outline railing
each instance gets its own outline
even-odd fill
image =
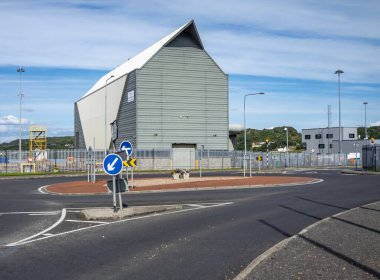
[[[104,150],[79,150],[69,149],[67,150],[48,150],[40,153],[36,152],[31,159],[29,156],[29,151],[22,151],[21,156],[21,166],[20,168],[19,151],[0,151],[0,173],[5,173],[28,172],[37,172],[41,173],[52,172],[84,172],[88,170],[90,163],[94,163],[97,171],[101,171],[102,169],[104,155]],[[137,170],[169,170],[177,168],[208,169],[243,168],[244,153],[240,151],[200,150],[189,150],[190,155],[181,163],[173,161],[173,149],[152,149],[150,150],[134,150],[133,158],[137,158]],[[317,167],[336,166],[340,165],[347,166],[361,166],[361,160],[347,159],[347,155],[343,154],[339,157],[339,154],[291,153],[276,152],[262,153],[249,152],[246,157],[247,163],[247,168],[255,169],[278,168],[286,168],[291,167],[296,168]],[[260,162],[255,159],[260,156],[263,160]]]

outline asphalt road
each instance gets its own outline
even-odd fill
[[[63,196],[40,194],[37,189],[42,186],[59,181],[79,180],[76,178],[58,178],[19,180],[0,180],[0,279],[229,279],[234,277],[256,257],[280,241],[325,217],[359,206],[380,200],[380,185],[378,176],[343,175],[335,171],[317,171],[317,173],[298,173],[298,175],[324,179],[322,183],[300,186],[231,190],[135,194],[126,196],[129,205],[181,204],[185,207],[180,211],[106,224],[95,224],[72,222],[77,220],[77,208],[101,206],[111,206],[111,196],[104,195],[90,196]],[[59,226],[35,238],[27,239],[37,233],[47,229],[61,218],[63,208],[67,209],[67,216]],[[16,246],[6,246],[21,240],[28,240]]]

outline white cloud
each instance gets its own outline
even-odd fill
[[[376,121],[378,122],[371,123],[370,126],[380,126],[380,121]]]
[[[380,3],[375,0],[368,0],[365,4],[352,0],[338,2],[324,1],[278,0],[262,1],[242,0],[238,2],[232,1],[209,0],[183,1],[176,0],[167,2],[153,0],[134,2],[124,1],[67,1],[60,3],[46,1],[12,1],[0,3],[0,25],[8,27],[0,30],[0,60],[4,64],[19,64],[23,65],[107,69],[115,67],[167,34],[189,19],[195,17],[200,32],[207,49],[227,73],[235,73],[256,75],[331,80],[335,79],[333,72],[338,68],[343,68],[346,73],[344,77],[345,81],[378,82],[380,59],[379,52],[380,26]],[[12,24],[8,25],[11,16]]]

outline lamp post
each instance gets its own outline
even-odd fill
[[[336,73],[338,76],[338,85],[339,103],[339,164],[341,164],[341,159],[342,147],[342,143],[341,122],[341,97],[340,80],[340,75],[344,73],[344,71],[339,69],[335,71],[335,75]]]
[[[17,70],[18,73],[20,73],[20,80],[19,99],[19,162],[20,172],[22,172],[21,162],[22,162],[22,121],[22,99],[24,95],[23,96],[22,89],[22,73],[26,71],[25,70],[23,67],[18,67]]]
[[[366,107],[368,104],[368,102],[367,101],[363,102],[363,103],[365,107],[365,139],[368,139],[367,129],[366,120]]]
[[[255,93],[247,94],[244,95],[244,157],[243,161],[244,171],[244,178],[246,175],[246,157],[247,151],[246,134],[246,119],[245,114],[246,102],[246,98],[247,96],[256,95],[262,95],[266,93],[260,92],[259,93]]]
[[[286,126],[284,129],[286,132],[286,156],[285,163],[285,167],[287,167],[287,161],[289,157],[288,148],[288,129]]]
[[[107,80],[106,78],[105,93],[105,114],[104,131],[104,142],[105,156],[107,153],[107,121],[107,88],[108,82],[112,77],[113,79],[114,75],[111,75]]]

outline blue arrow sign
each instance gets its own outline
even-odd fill
[[[132,154],[133,150],[132,144],[128,141],[123,141],[120,145],[120,151],[125,151],[125,152],[129,157]]]
[[[106,156],[103,161],[103,168],[106,173],[110,175],[116,175],[120,173],[122,169],[123,165],[123,161],[122,161],[121,157],[115,154],[110,154]]]

